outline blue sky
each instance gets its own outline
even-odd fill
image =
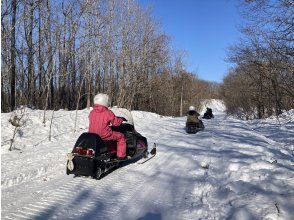
[[[237,29],[238,24],[240,24],[241,17],[235,4],[239,1],[233,0],[139,0],[139,3],[144,6],[148,5],[152,5],[154,17],[161,22],[161,25],[164,32],[171,37],[171,41],[173,49],[181,49],[187,51],[188,55],[185,60],[187,70],[198,74],[199,78],[212,81],[221,82],[231,64],[225,62],[226,52],[227,47],[237,41],[240,35]]]

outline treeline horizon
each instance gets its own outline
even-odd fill
[[[136,0],[83,0],[63,1],[43,0],[38,1],[30,0],[2,0],[1,15],[2,34],[1,65],[1,112],[9,112],[22,105],[38,109],[82,109],[93,105],[93,96],[100,92],[110,95],[111,105],[132,109],[150,111],[160,114],[178,116],[183,114],[190,105],[199,106],[202,99],[218,98],[219,84],[202,80],[194,74],[188,72],[184,67],[183,52],[172,50],[170,39],[162,30],[157,20],[152,17],[150,8],[140,6]]]
[[[294,0],[281,0],[277,1],[265,0],[261,1],[257,0],[240,0],[240,8],[244,21],[240,28],[242,36],[239,42],[231,46],[227,58],[228,62],[234,64],[234,68],[230,69],[222,84],[220,92],[227,108],[227,113],[246,119],[265,118],[274,115],[278,116],[284,110],[289,110],[294,108]]]

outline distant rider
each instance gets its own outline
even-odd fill
[[[209,119],[214,118],[214,116],[212,112],[212,109],[207,107],[206,109],[206,113],[205,111],[203,118]]]
[[[117,141],[117,155],[118,159],[124,159],[126,156],[126,140],[124,134],[120,133],[121,132],[113,131],[110,126],[118,126],[126,119],[118,117],[116,117],[112,111],[108,109],[109,105],[109,97],[107,94],[99,93],[94,98],[94,104],[93,109],[90,113],[89,118],[89,132],[98,134],[102,139],[106,141],[110,140]]]

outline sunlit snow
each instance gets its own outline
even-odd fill
[[[2,219],[138,219],[142,220],[179,219],[294,219],[294,111],[285,112],[279,119],[273,117],[265,120],[243,121],[225,115],[223,103],[217,100],[204,104],[203,108],[212,107],[215,119],[203,120],[206,129],[196,134],[187,134],[184,129],[186,117],[163,117],[153,113],[138,111],[132,113],[136,129],[148,139],[149,148],[156,142],[157,146],[157,155],[145,164],[131,163],[113,171],[100,180],[96,180],[89,177],[74,177],[65,175],[66,155],[72,148],[80,133],[87,131],[89,110],[78,110],[77,132],[74,132],[76,112],[61,110],[54,112],[51,141],[48,140],[52,111],[47,111],[45,127],[43,121],[43,111],[26,109],[23,126],[17,131],[12,151],[8,151],[14,128],[8,121],[12,113],[1,113],[1,163]]]

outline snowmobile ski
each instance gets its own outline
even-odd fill
[[[143,164],[151,159],[157,155],[155,154],[150,157],[145,159],[145,160],[138,162],[138,164]]]
[[[143,164],[150,160],[154,157],[156,156],[156,145],[154,142],[154,145],[151,151],[150,152],[150,153],[152,156],[148,158],[148,156],[147,154],[143,161],[138,162],[138,164]]]

